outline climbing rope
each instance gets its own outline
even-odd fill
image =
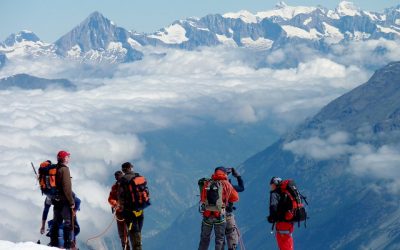
[[[95,239],[102,237],[111,227],[115,219],[116,221],[117,219],[115,212],[113,213],[113,217],[110,223],[103,232],[98,235],[95,236],[88,239],[87,238],[86,245],[88,245],[88,242]]]

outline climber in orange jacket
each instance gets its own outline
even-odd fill
[[[120,185],[119,181],[120,179],[123,175],[122,171],[116,171],[114,175],[115,177],[116,182],[115,183],[112,187],[108,198],[108,201],[111,206],[113,214],[115,211],[115,214],[117,222],[118,233],[121,241],[122,249],[126,250],[130,250],[130,246],[127,233],[127,226],[123,218],[122,211],[119,207],[118,196],[119,189]]]
[[[237,192],[228,180],[226,167],[217,167],[210,180],[207,180],[201,190],[201,198],[203,219],[202,223],[200,241],[198,250],[207,250],[209,246],[212,229],[214,228],[215,238],[215,250],[222,250],[224,247],[224,242],[226,227],[226,209],[228,205],[238,201],[239,200],[239,196]]]

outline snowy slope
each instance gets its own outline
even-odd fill
[[[167,44],[179,44],[188,40],[186,36],[186,30],[179,24],[174,24],[170,26],[159,32],[154,35],[150,35],[149,37],[158,39]]]
[[[44,250],[57,249],[59,248],[49,247],[44,245],[40,245],[33,242],[14,243],[12,242],[0,240],[0,250]]]

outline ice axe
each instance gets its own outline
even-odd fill
[[[38,180],[39,177],[35,168],[33,162],[31,162],[31,165],[35,175]]]

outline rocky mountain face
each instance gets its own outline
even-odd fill
[[[50,88],[60,88],[68,90],[76,90],[76,86],[67,79],[46,79],[33,76],[26,74],[18,74],[12,76],[0,79],[0,90],[4,90],[12,88],[29,89],[42,89],[42,90]]]
[[[83,58],[89,60],[99,61],[120,62],[134,61],[142,58],[143,54],[135,49],[130,42],[136,43],[130,38],[131,34],[126,30],[117,26],[111,21],[98,12],[94,12],[79,25],[56,41],[55,44],[57,48],[57,54],[62,56],[76,58]]]
[[[334,44],[345,43],[351,41],[385,39],[394,40],[400,38],[400,5],[387,9],[382,13],[363,11],[350,2],[341,1],[335,10],[331,10],[321,7],[288,6],[284,2],[280,2],[275,9],[256,13],[251,13],[245,10],[235,13],[211,14],[201,18],[190,18],[176,21],[154,33],[148,34],[133,32],[117,26],[111,21],[98,12],[94,12],[80,24],[52,44],[41,42],[38,37],[31,32],[25,31],[10,36],[0,46],[0,52],[13,56],[40,56],[44,55],[64,57],[84,61],[106,62],[117,63],[139,60],[143,57],[143,46],[149,46],[184,49],[194,49],[201,46],[216,46],[243,47],[261,51],[273,50],[286,46],[302,44],[323,52],[328,50]]]
[[[0,53],[0,69],[6,64],[7,58],[5,54],[4,53]]]
[[[321,7],[296,7],[288,6],[282,2],[273,10],[261,12],[254,14],[247,11],[242,11],[235,13],[227,13],[223,15],[216,14],[197,19],[192,18],[178,21],[154,34],[146,37],[158,39],[166,46],[184,48],[192,48],[200,46],[210,46],[220,44],[236,47],[246,47],[264,50],[279,48],[285,45],[300,42],[321,50],[330,45],[353,40],[363,40],[384,38],[389,39],[397,39],[400,34],[399,6],[388,9],[383,13],[368,12],[360,10],[350,2],[342,1],[334,11]],[[168,42],[169,31],[173,26],[175,30],[180,30],[181,39],[174,43]]]
[[[399,113],[400,103],[400,62],[394,62],[377,71],[369,81],[330,103],[316,115],[263,151],[246,160],[240,167],[246,186],[245,192],[241,194],[236,213],[243,240],[247,249],[275,249],[275,238],[270,233],[270,226],[265,219],[268,214],[269,190],[269,181],[272,176],[295,179],[303,194],[307,196],[310,203],[308,207],[309,217],[306,228],[296,228],[294,236],[296,249],[398,249],[400,245],[400,220],[398,174],[398,165],[399,161],[396,157],[399,151],[400,127]],[[181,215],[169,229],[156,236],[157,241],[148,242],[150,249],[159,249],[169,238],[174,237],[174,249],[195,249],[198,243],[201,217],[197,212],[197,208],[193,207]]]

